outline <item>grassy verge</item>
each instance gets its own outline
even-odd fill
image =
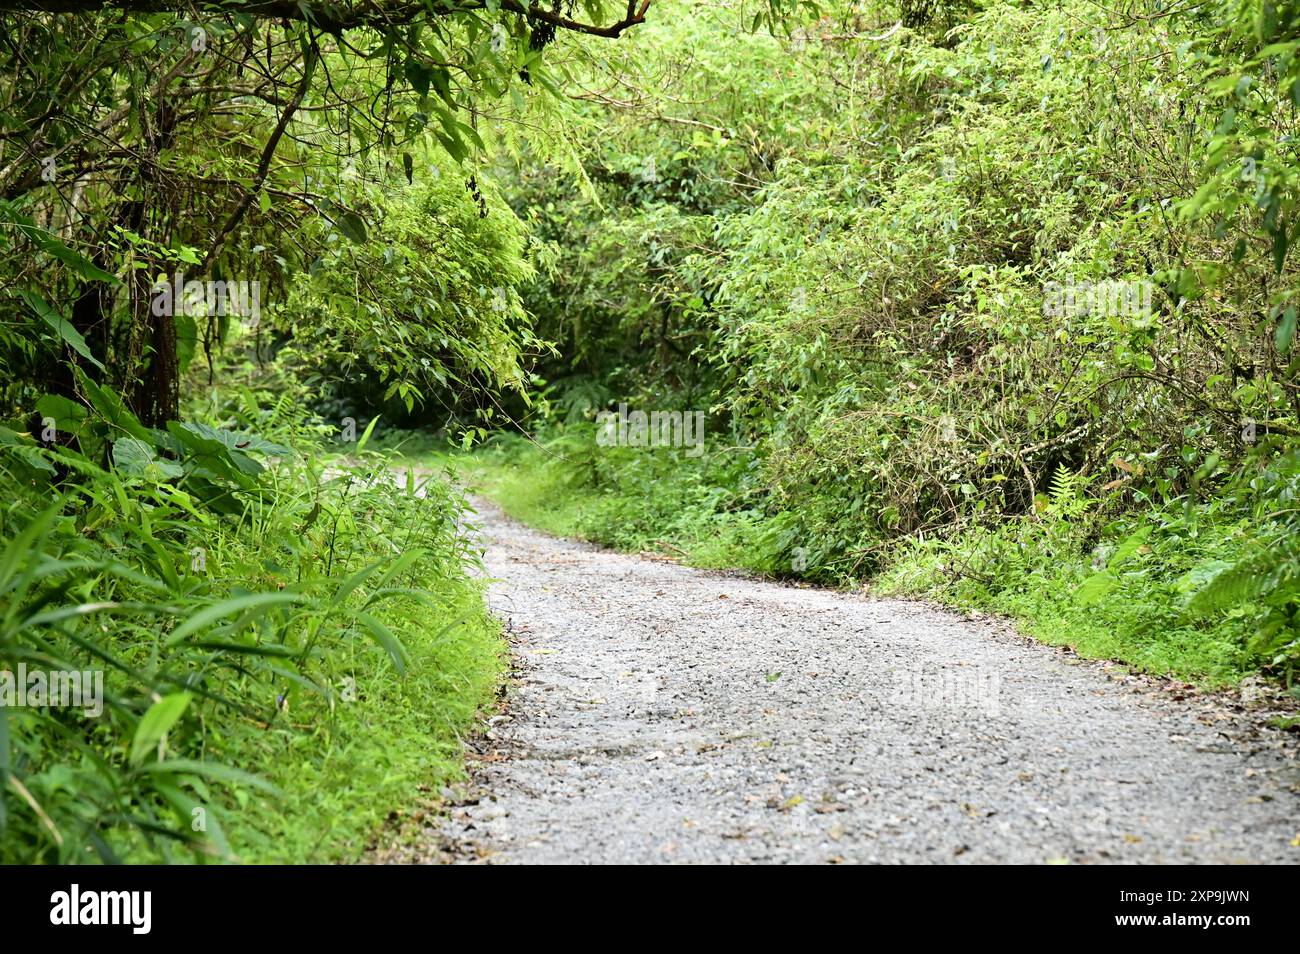
[[[380,831],[391,813],[411,808],[425,794],[464,776],[462,738],[471,729],[477,712],[493,700],[505,659],[499,624],[485,609],[478,586],[463,585],[455,596],[445,588],[440,595],[451,599],[444,613],[432,614],[414,607],[388,621],[409,655],[409,671],[399,679],[381,658],[359,659],[352,701],[339,701],[331,718],[327,706],[314,699],[280,728],[244,732],[231,740],[231,755],[277,786],[284,795],[238,813],[228,825],[230,841],[244,846],[240,858],[249,862],[314,863],[357,860]]]
[[[162,439],[135,424],[141,438],[117,438],[115,466],[104,468],[72,450],[47,448],[0,428],[0,466],[12,499],[0,512],[0,594],[7,608],[0,626],[0,676],[23,672],[96,674],[102,689],[98,707],[80,698],[3,699],[0,722],[0,863],[154,862],[321,862],[357,860],[392,811],[412,806],[462,771],[460,740],[495,693],[505,659],[499,628],[485,608],[481,584],[466,572],[478,557],[457,523],[466,505],[458,488],[440,476],[395,484],[389,456],[366,452],[342,461],[308,438],[279,444],[243,431],[177,424],[171,434],[194,445],[177,460],[153,456],[143,438]],[[65,491],[57,467],[74,470],[83,479]]]
[[[549,442],[543,447],[512,440],[476,455],[469,468],[478,487],[516,519],[552,533],[579,537],[625,550],[660,550],[696,566],[740,568],[767,575],[844,586],[867,585],[881,595],[923,596],[953,607],[999,613],[1013,618],[1025,633],[1050,644],[1068,645],[1084,657],[1116,659],[1139,671],[1184,679],[1207,687],[1228,686],[1260,671],[1279,677],[1269,645],[1260,643],[1261,609],[1250,604],[1212,613],[1191,613],[1187,601],[1209,568],[1229,566],[1257,543],[1249,517],[1229,506],[1154,508],[1141,516],[1092,513],[1086,500],[1059,494],[1037,515],[947,538],[889,541],[820,539],[804,531],[805,516],[793,510],[770,512],[761,495],[747,489],[756,462],[748,458],[711,456],[692,461],[665,450],[638,454],[635,449],[603,448],[596,458],[577,436]]]
[[[344,588],[373,561],[419,555],[387,584],[411,590],[374,607],[372,613],[392,642],[351,639],[334,643],[312,681],[327,691],[287,691],[277,718],[268,725],[242,723],[223,738],[223,758],[260,776],[279,790],[279,797],[252,799],[236,790],[236,802],[225,809],[226,837],[240,860],[252,862],[317,863],[358,860],[389,818],[464,775],[462,738],[471,730],[477,713],[493,701],[505,663],[506,649],[497,620],[486,610],[481,583],[464,575],[470,556],[452,525],[465,504],[457,491],[436,475],[424,483],[421,496],[414,495],[415,477],[407,488],[391,487],[373,477],[387,466],[384,455],[353,465],[356,490],[347,491],[348,477],[338,481],[335,515],[348,520],[342,536],[331,527],[309,550],[318,564],[326,543],[340,555],[323,569],[330,589]],[[355,597],[366,601],[377,592],[371,576],[360,583]],[[401,666],[395,665],[393,646],[399,647]]]
[[[1123,585],[1093,599],[1079,596],[1082,587],[1098,570],[1088,553],[1080,553],[1073,534],[1064,534],[1060,546],[1025,547],[1029,559],[1010,567],[997,565],[998,557],[989,555],[988,537],[972,535],[939,544],[915,544],[902,548],[873,583],[873,590],[884,595],[920,595],[957,608],[992,612],[1013,618],[1022,632],[1046,643],[1070,647],[1085,658],[1118,660],[1141,672],[1171,676],[1211,687],[1229,686],[1258,671],[1265,660],[1249,650],[1253,627],[1247,618],[1197,619],[1185,612],[1186,554],[1166,552],[1164,564],[1159,558],[1146,560]],[[1049,528],[1023,527],[1026,536],[1043,539]]]

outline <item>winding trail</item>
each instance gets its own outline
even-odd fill
[[[517,666],[504,712],[477,743],[473,783],[454,798],[435,850],[450,861],[502,863],[787,862],[1300,862],[1300,768],[1284,748],[1284,732],[1260,728],[1222,695],[1202,697],[1029,641],[999,621],[966,619],[923,604],[792,587],[694,570],[661,560],[619,554],[528,530],[486,507],[480,515],[493,607],[506,624]]]

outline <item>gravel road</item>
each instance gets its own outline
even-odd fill
[[[1280,730],[1262,729],[1229,696],[1203,696],[1028,641],[997,620],[971,620],[916,602],[877,599],[708,573],[652,558],[623,555],[528,530],[485,507],[480,517],[495,610],[506,623],[516,664],[505,711],[476,743],[473,783],[453,794],[443,829],[432,831],[424,858],[483,863],[1167,862],[1174,863],[1295,862],[1300,860],[1300,771]]]

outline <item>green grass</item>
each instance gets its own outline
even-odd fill
[[[512,518],[552,534],[573,537],[631,552],[663,552],[700,568],[741,568],[769,574],[776,569],[772,521],[744,505],[738,477],[750,466],[749,458],[734,453],[694,459],[668,449],[645,455],[629,449],[605,448],[595,458],[581,440],[563,439],[537,444],[515,439],[502,440],[474,454],[453,456],[452,462],[473,486],[496,503]]]
[[[264,798],[226,823],[231,841],[245,846],[240,859],[251,862],[316,863],[356,860],[383,830],[391,813],[403,813],[450,782],[464,777],[462,739],[472,728],[477,712],[492,705],[507,656],[499,624],[485,609],[477,586],[465,586],[447,621],[412,611],[394,629],[410,655],[410,671],[399,680],[382,659],[360,660],[354,702],[340,702],[331,721],[314,699],[302,716],[306,728],[254,729],[232,739],[231,755],[282,789],[282,799]],[[292,711],[289,722],[299,722]]]

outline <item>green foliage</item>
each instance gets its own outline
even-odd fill
[[[641,27],[644,12],[597,0],[572,8],[307,3],[272,22],[233,7],[188,14],[120,9],[60,15],[18,8],[0,13],[0,367],[0,595],[0,665],[104,670],[106,711],[93,719],[58,706],[0,707],[0,861],[316,860],[356,855],[389,809],[456,770],[462,736],[501,668],[495,627],[468,572],[477,560],[461,528],[468,504],[443,476],[394,486],[384,429],[393,417],[432,419],[468,446],[511,410],[528,413],[537,379],[526,364],[552,350],[533,330],[521,294],[540,271],[557,280],[555,254],[502,199],[488,165],[569,142],[573,71],[632,68],[606,39]],[[708,241],[709,217],[664,207],[639,223],[591,238],[593,270],[645,252],[661,257],[662,290],[635,317],[639,323],[666,309],[703,316],[704,301],[676,273],[693,244]],[[689,197],[700,213],[728,190],[691,173],[671,188],[647,183],[646,198]],[[612,393],[588,377],[590,401],[554,391],[540,402],[580,418]],[[739,10],[751,28],[777,29],[794,4],[768,0]],[[213,292],[246,281],[258,297],[235,308]],[[702,325],[664,345],[680,358],[707,338]],[[356,444],[336,443],[344,416],[366,423]],[[727,134],[711,129],[693,149],[724,153]],[[572,172],[582,158],[558,146],[559,164]],[[550,237],[572,237],[561,214]],[[187,280],[162,295],[158,282]]]
[[[363,392],[367,381],[384,388],[379,402],[398,397],[409,410],[434,394],[500,386],[521,390],[520,352],[537,347],[518,299],[517,287],[531,279],[534,271],[525,255],[523,229],[489,183],[482,186],[482,207],[453,174],[437,172],[411,185],[404,179],[357,189],[349,204],[366,210],[374,224],[370,241],[358,245],[328,231],[321,240],[322,254],[309,269],[293,277],[281,325],[306,375],[328,370],[328,378],[347,382],[330,386]]]
[[[1183,582],[1190,595],[1186,606],[1195,617],[1213,619],[1227,617],[1249,621],[1253,633],[1247,648],[1267,666],[1283,674],[1290,685],[1296,682],[1300,659],[1300,529],[1295,518],[1300,479],[1300,457],[1294,454],[1258,471],[1249,497],[1255,502],[1249,519],[1240,526],[1235,547],[1221,558],[1200,564]]]
[[[1296,287],[1286,263],[1295,237],[1300,164],[1289,145],[1295,131],[1295,106],[1300,103],[1300,65],[1296,61],[1300,7],[1257,0],[1228,0],[1188,15],[1193,35],[1192,47],[1208,99],[1207,108],[1217,113],[1217,122],[1203,150],[1203,181],[1196,193],[1181,203],[1180,212],[1188,219],[1213,223],[1217,237],[1232,242],[1231,262],[1238,262],[1256,250],[1262,237],[1272,266],[1261,282],[1274,327],[1273,344],[1279,356],[1290,355],[1296,328]],[[1210,294],[1228,271],[1214,261],[1190,263],[1179,276],[1190,297]]]
[[[449,484],[435,478],[394,485],[386,457],[373,456],[327,473],[320,445],[300,439],[295,449],[227,426],[186,423],[151,432],[104,392],[92,390],[76,433],[83,450],[112,446],[114,462],[103,469],[82,451],[42,444],[12,429],[0,429],[0,468],[13,495],[0,516],[0,590],[6,610],[0,624],[0,670],[103,672],[103,715],[54,706],[0,707],[4,731],[0,856],[9,861],[162,860],[303,857],[302,852],[356,851],[391,799],[408,798],[431,739],[413,731],[410,700],[387,716],[377,706],[404,698],[403,677],[418,669],[418,687],[441,713],[434,731],[441,776],[456,771],[455,739],[493,689],[497,649],[477,588],[462,573],[476,559],[455,524],[465,504]],[[398,774],[376,778],[378,801],[358,812],[359,783],[332,768],[330,799],[351,790],[351,798],[314,820],[293,819],[311,838],[278,842],[284,803],[299,811],[341,746],[365,752],[355,735],[376,718],[394,728]],[[301,772],[286,772],[280,761],[291,751]],[[269,470],[250,455],[277,462]]]
[[[508,436],[497,437],[473,460],[483,484],[509,515],[558,534],[575,536],[627,550],[688,554],[695,565],[718,567],[743,566],[765,572],[777,571],[779,554],[769,534],[766,520],[747,506],[747,488],[755,463],[751,454],[740,447],[694,459],[678,449],[661,448],[645,454],[635,448],[597,447],[591,425],[575,425],[539,444]]]
[[[685,522],[753,524],[753,546],[736,563],[840,584],[868,578],[1023,615],[1062,639],[1077,624],[1081,642],[1150,668],[1225,680],[1259,667],[1288,680],[1297,661],[1292,583],[1297,564],[1279,520],[1262,516],[1300,428],[1292,298],[1294,33],[1290,9],[1254,3],[1115,11],[1074,3],[900,5],[839,3],[770,36],[747,35],[725,14],[662,25],[629,39],[631,70],[577,107],[586,129],[572,143],[587,179],[526,151],[509,178],[509,200],[559,257],[524,299],[561,354],[534,364],[545,385],[531,419],[543,433],[582,443],[581,419],[622,400],[643,407],[709,407],[711,427],[755,449],[721,509],[707,498],[717,462],[675,463],[620,447],[589,463],[574,445],[563,453],[599,479],[561,485],[536,500],[538,518],[626,547],[664,540],[695,554]]]
[[[360,3],[270,24],[230,10],[208,18],[205,51],[186,45],[194,24],[174,14],[0,15],[10,41],[0,51],[0,483],[0,666],[104,668],[107,711],[95,720],[53,707],[0,709],[0,861],[306,859],[354,854],[391,804],[454,770],[459,736],[494,686],[498,648],[459,523],[468,506],[449,478],[395,486],[382,448],[404,445],[389,420],[431,422],[463,447],[521,422],[539,441],[490,436],[488,482],[509,511],[558,532],[786,577],[915,593],[1020,616],[1039,635],[1146,669],[1225,683],[1259,669],[1291,683],[1300,660],[1295,441],[1300,429],[1295,287],[1297,8],[1254,0],[1110,10],[1083,3],[841,2],[689,7],[582,39],[573,15],[604,26],[636,13],[598,2],[564,16],[499,7],[409,8],[410,23],[386,25]],[[592,418],[619,402],[708,413],[707,452],[599,445]],[[183,269],[194,279],[259,281],[264,321],[208,306],[172,315],[153,308],[153,282]],[[342,416],[366,423],[357,445],[335,443]]]
[[[553,128],[565,76],[556,31],[615,35],[640,23],[632,11],[596,0],[573,12],[452,6],[307,5],[271,22],[234,8],[187,14],[120,9],[61,15],[12,8],[0,14],[0,368],[0,480],[6,503],[0,514],[0,665],[104,670],[106,712],[93,719],[51,705],[0,709],[0,861],[311,859],[355,856],[389,809],[458,769],[459,739],[493,688],[500,665],[496,629],[468,572],[476,558],[459,526],[468,504],[442,477],[394,486],[388,458],[364,450],[394,408],[487,422],[502,390],[525,402],[521,355],[544,348],[532,335],[517,290],[533,277],[535,249],[480,167],[500,120]],[[232,280],[256,287],[252,314],[210,296]],[[353,446],[334,444],[344,414],[369,422]],[[157,282],[184,275],[209,296],[179,287],[160,298]]]

